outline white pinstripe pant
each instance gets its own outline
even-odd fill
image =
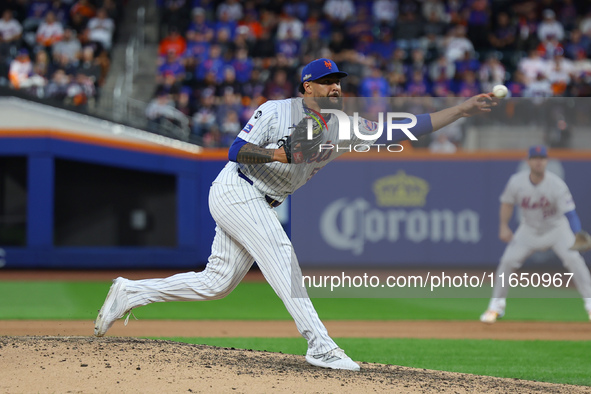
[[[225,297],[238,285],[252,265],[256,261],[266,279],[283,302],[296,323],[297,329],[308,342],[308,354],[313,355],[325,353],[337,347],[336,343],[331,339],[301,284],[301,272],[291,242],[282,227],[274,210],[270,207],[261,193],[247,182],[238,176],[235,165],[229,164],[224,168],[211,187],[209,198],[210,211],[217,224],[215,236],[209,261],[204,271],[198,273],[192,272],[178,274],[165,279],[148,279],[128,282],[126,286],[130,303],[133,308],[154,302],[215,300]],[[292,292],[292,280],[298,296]]]

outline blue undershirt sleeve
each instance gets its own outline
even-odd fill
[[[229,149],[228,156],[229,160],[235,162],[237,162],[237,155],[242,147],[248,142],[244,140],[238,137],[237,137]]]
[[[565,215],[569,221],[570,226],[572,230],[575,234],[581,231],[582,227],[580,219],[577,214],[575,210],[571,210],[573,211],[566,212]]]
[[[433,132],[433,126],[432,126],[430,114],[421,114],[416,116],[417,118],[417,124],[409,130],[414,136],[418,138],[423,135]],[[392,142],[400,141],[409,139],[407,135],[403,131],[399,129],[392,130]],[[408,122],[392,122],[399,124],[410,123]]]

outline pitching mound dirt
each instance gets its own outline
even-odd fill
[[[326,370],[313,367],[306,363],[303,356],[195,345],[166,341],[111,337],[104,338],[84,337],[19,337],[0,337],[0,391],[7,393],[44,393],[63,392],[74,393],[111,392],[144,393],[231,392],[249,393],[272,392],[337,392],[341,393],[378,392],[410,392],[501,393],[512,392],[545,393],[591,393],[591,388],[469,375],[385,365],[363,363],[361,372]]]

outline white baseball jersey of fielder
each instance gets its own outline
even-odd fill
[[[530,171],[526,170],[513,175],[509,180],[500,198],[501,203],[512,204],[521,208],[521,222],[512,239],[505,249],[496,272],[497,277],[488,309],[503,314],[506,306],[506,299],[509,289],[507,278],[521,267],[528,256],[537,251],[541,251],[551,248],[560,259],[567,270],[573,273],[573,281],[584,300],[586,309],[591,312],[591,275],[580,253],[569,249],[574,242],[575,236],[564,213],[575,210],[575,205],[568,187],[562,179],[553,173],[546,171],[543,180],[535,186],[529,179]],[[501,277],[505,278],[504,286],[502,285]]]
[[[209,199],[210,211],[216,223],[216,232],[207,266],[204,271],[198,273],[192,272],[178,274],[168,278],[127,281],[126,288],[130,309],[154,302],[211,300],[225,297],[237,286],[255,261],[268,282],[284,303],[301,334],[308,342],[307,355],[320,355],[337,348],[317,314],[302,284],[302,274],[290,240],[279,221],[275,211],[268,202],[269,198],[281,201],[301,186],[320,169],[344,151],[337,152],[333,149],[313,156],[304,164],[287,164],[276,162],[255,165],[229,162],[214,181],[210,190]],[[260,106],[238,136],[247,142],[266,148],[278,148],[278,141],[291,133],[290,127],[298,123],[305,115],[302,98],[266,102]],[[326,141],[336,141],[338,130],[336,117],[332,116],[327,120]],[[363,134],[375,134],[376,123],[359,119],[359,131]],[[350,141],[342,141],[341,145],[358,144],[363,140],[353,137]],[[369,145],[373,141],[363,141]]]
[[[546,171],[543,180],[539,184],[535,185],[529,179],[530,171],[523,171],[511,176],[500,198],[501,203],[512,204],[521,207],[521,223],[533,229],[538,233],[543,233],[569,222],[564,214],[575,209],[575,205],[572,196],[566,183],[559,177],[556,174]]]

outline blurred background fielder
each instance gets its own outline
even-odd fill
[[[585,303],[586,310],[591,321],[591,275],[581,254],[572,248],[575,242],[575,234],[582,232],[580,219],[576,213],[573,199],[567,184],[556,175],[546,170],[547,162],[547,147],[540,145],[529,147],[528,158],[529,171],[522,171],[512,176],[500,198],[501,205],[499,215],[500,226],[499,231],[499,238],[508,244],[497,269],[492,298],[486,311],[481,315],[480,320],[486,323],[493,323],[504,315],[509,287],[508,277],[520,268],[528,256],[535,252],[551,248],[561,260],[565,268],[573,274],[573,280]],[[512,216],[515,204],[521,208],[521,223],[514,235],[508,224]]]

